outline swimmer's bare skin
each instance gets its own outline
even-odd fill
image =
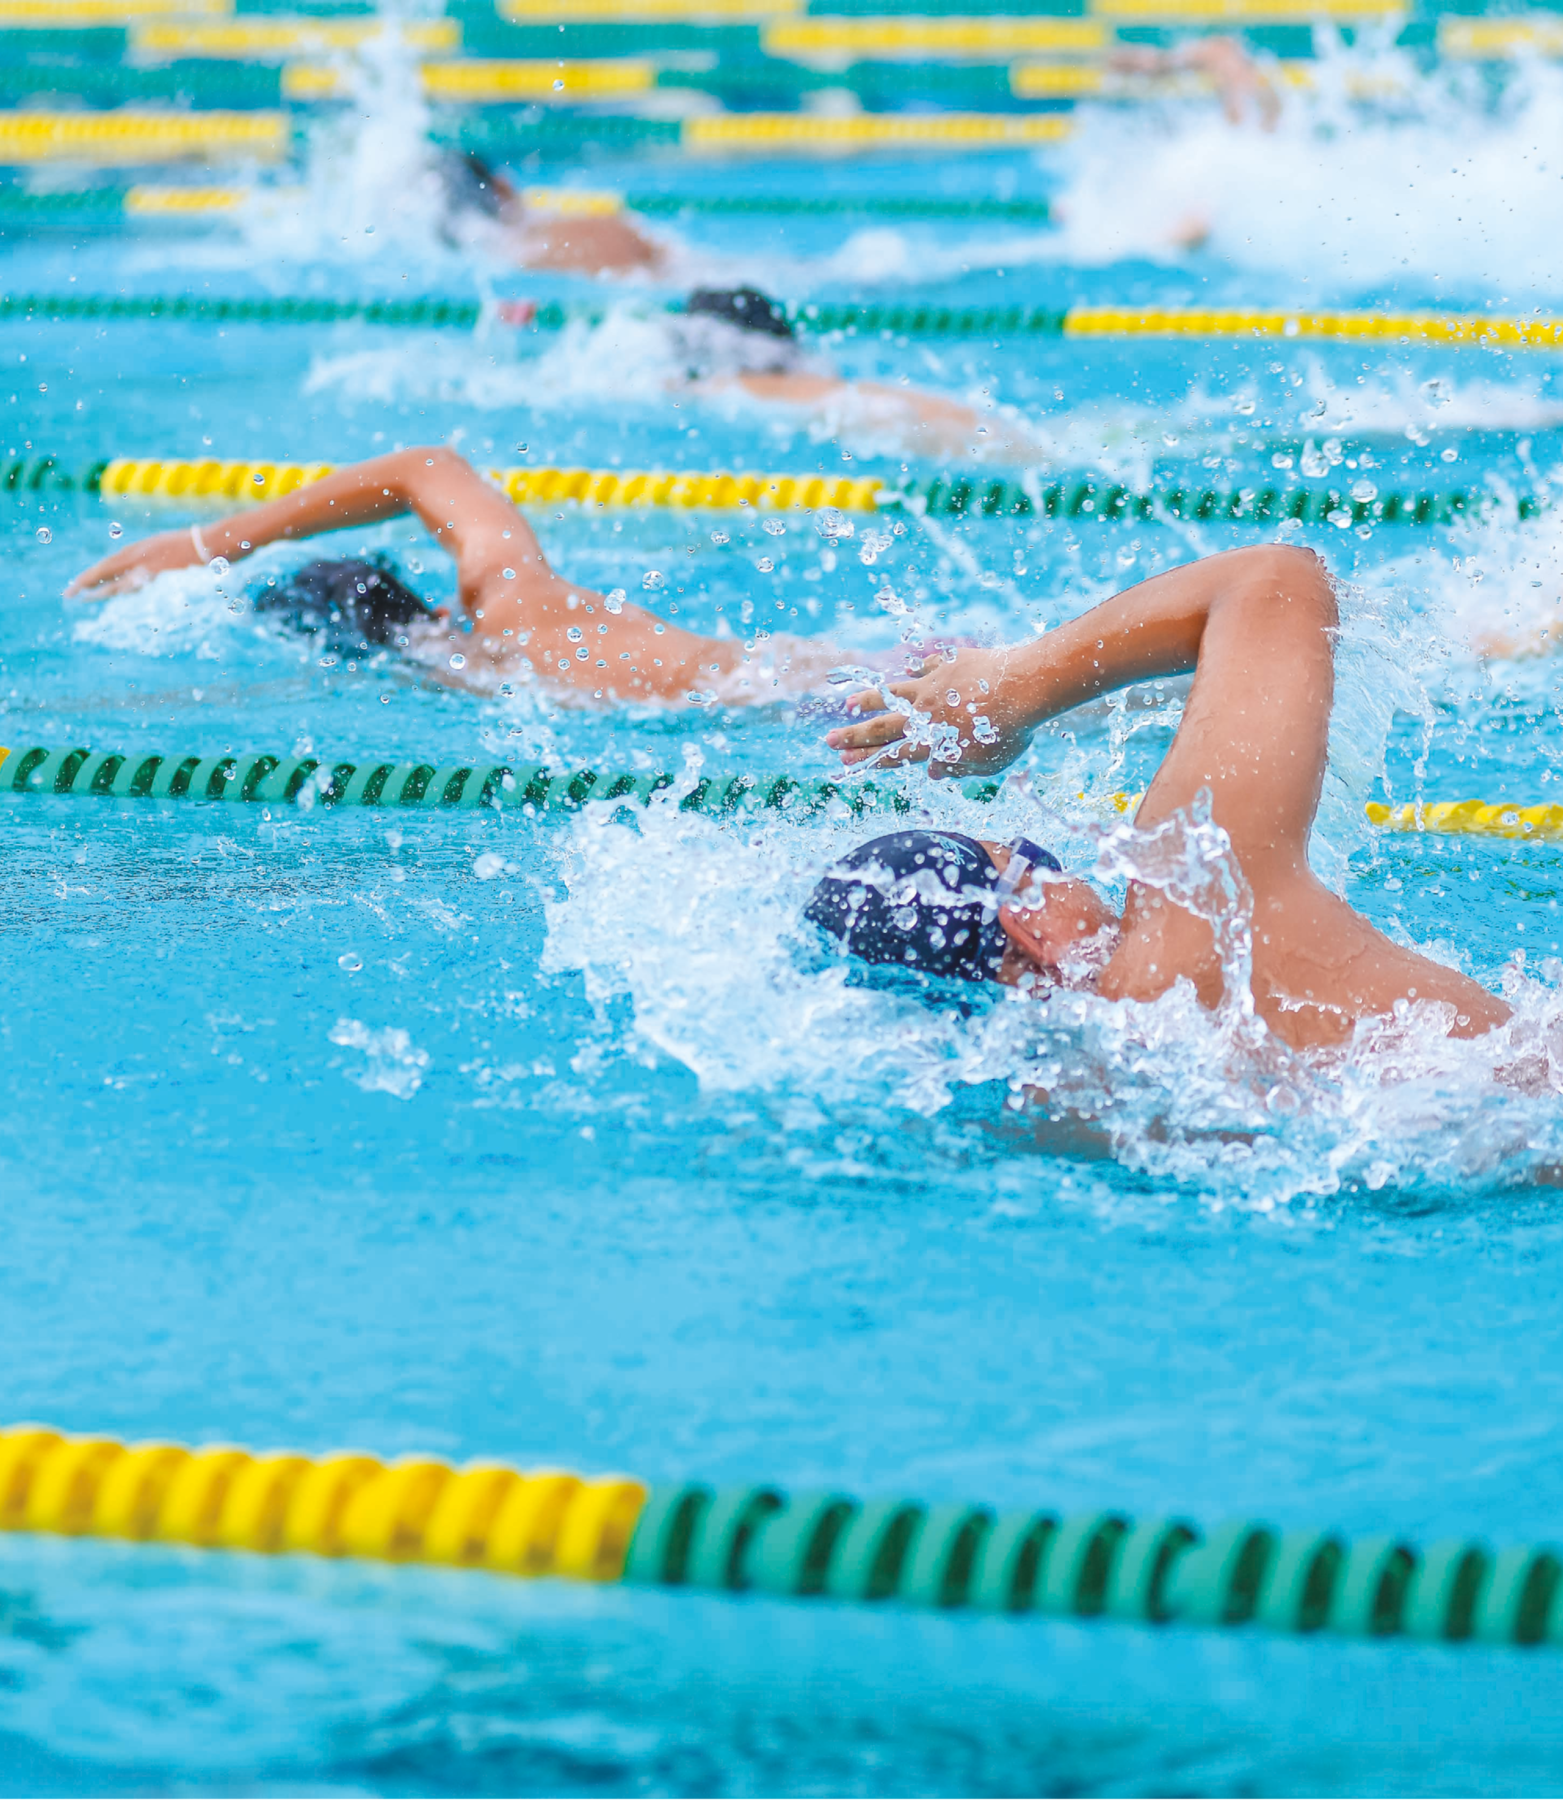
[[[693,634],[628,601],[611,613],[601,594],[565,580],[551,569],[529,524],[519,510],[453,450],[428,447],[397,452],[342,469],[290,495],[201,528],[209,553],[236,562],[272,541],[304,539],[413,512],[456,560],[460,603],[474,627],[462,640],[463,651],[495,668],[531,672],[554,687],[577,692],[584,698],[670,702],[713,689],[729,702],[775,698],[770,676],[746,689],[746,671],[760,665],[740,641]],[[166,532],[119,550],[77,576],[66,590],[67,597],[100,598],[143,583],[154,574],[199,563],[189,530]],[[824,644],[772,637],[766,655],[799,688],[832,666],[837,654]]]
[[[1214,820],[1224,828],[1253,897],[1253,991],[1257,1011],[1279,1038],[1297,1048],[1342,1043],[1360,1018],[1389,1015],[1401,999],[1448,1003],[1451,1036],[1474,1037],[1505,1022],[1510,1008],[1475,982],[1391,941],[1322,884],[1308,866],[1308,841],[1323,783],[1333,691],[1336,600],[1325,565],[1306,549],[1264,545],[1221,555],[1157,576],[1030,643],[999,650],[965,650],[889,692],[959,735],[961,758],[931,765],[932,775],[966,775],[1000,769],[1021,753],[1042,721],[1132,682],[1195,672],[1179,731],[1135,816],[1138,828],[1156,827],[1209,791]],[[1118,943],[1094,985],[1105,997],[1154,1000],[1183,976],[1210,1007],[1222,998],[1223,976],[1209,925],[1140,884],[1131,884],[1121,922],[1086,882],[1049,879],[1042,906],[1001,909],[1000,918],[1013,950],[1011,980],[1046,978],[1078,942],[1117,924]],[[845,761],[927,759],[926,747],[902,742],[906,720],[871,689],[852,703],[870,717],[827,734]],[[976,717],[988,719],[994,737],[984,744],[973,735]]]
[[[800,371],[745,373],[703,386],[716,387],[732,382],[759,401],[810,409],[849,429],[892,434],[914,453],[927,456],[989,454],[1018,460],[1035,458],[1041,447],[1036,439],[1013,428],[996,415],[982,415],[966,404],[920,389]]]

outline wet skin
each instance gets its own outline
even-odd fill
[[[1195,673],[1177,736],[1134,817],[1140,831],[1166,825],[1208,793],[1213,821],[1223,828],[1252,899],[1253,991],[1256,1010],[1279,1039],[1296,1048],[1341,1044],[1364,1018],[1392,1015],[1398,1001],[1433,1002],[1451,1036],[1478,1036],[1509,1019],[1508,1005],[1465,976],[1388,939],[1312,874],[1307,846],[1322,787],[1334,683],[1335,593],[1324,564],[1308,550],[1262,545],[1217,556],[1157,576],[1030,643],[999,650],[965,650],[920,677],[887,690],[960,744],[959,761],[931,761],[929,774],[966,776],[1001,769],[1024,750],[1041,722],[1132,682]],[[1130,882],[1115,949],[1093,985],[1105,998],[1150,1001],[1186,978],[1207,1007],[1221,1003],[1223,968],[1211,924],[1143,882]],[[1089,884],[1053,881],[1040,907],[1004,907],[999,916],[1014,955],[1013,978],[1047,979],[1073,946],[1114,921]],[[868,689],[852,701],[862,720],[827,734],[846,762],[928,760],[928,746],[907,739],[907,715],[888,709],[884,693]]]

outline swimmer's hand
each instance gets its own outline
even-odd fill
[[[144,586],[156,574],[169,570],[194,566],[199,562],[189,530],[164,532],[120,549],[80,573],[64,590],[65,598],[105,599],[115,593]]]
[[[1012,653],[1004,650],[962,649],[952,655],[931,658],[916,678],[857,693],[848,704],[850,713],[867,717],[827,733],[826,740],[848,766],[871,761],[879,766],[928,761],[932,778],[978,775],[1004,768],[1027,748],[1037,721],[1024,715],[1018,693],[1006,699],[1006,667]]]

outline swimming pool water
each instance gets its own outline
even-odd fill
[[[1110,1154],[1046,1140],[1007,1100],[1038,1034],[1012,1007],[951,1019],[833,982],[796,953],[796,908],[852,821],[356,816],[9,797],[0,806],[8,980],[0,1021],[7,1415],[127,1436],[372,1449],[950,1498],[1224,1516],[1516,1541],[1556,1531],[1563,1365],[1556,1093],[1411,1044],[1275,1080],[1301,1103],[1254,1134],[1253,1069],[1180,1012],[1130,1078],[1083,1028],[1081,1061],[1125,1082]],[[30,1791],[495,1792],[1507,1792],[1556,1788],[1563,1672],[1551,1656],[925,1617],[0,1537],[0,1757]],[[374,330],[3,324],[9,450],[347,458],[447,438],[483,461],[897,473],[929,464],[706,400],[668,405],[645,366],[592,385],[619,327],[583,343]],[[51,495],[0,509],[9,576],[0,630],[5,740],[827,773],[821,722],[806,707],[616,715],[440,687],[392,664],[347,672],[256,623],[238,575],[193,574],[91,610],[62,604],[59,588],[111,540],[190,517]],[[1556,527],[1498,522],[1451,531],[1303,532],[1355,586],[1320,852],[1362,910],[1496,983],[1523,945],[1537,1033],[1550,1042],[1563,851],[1498,842],[1373,837],[1359,819],[1369,796],[1548,800],[1561,735],[1554,661],[1476,662],[1471,627],[1534,622],[1558,595]],[[1355,479],[1530,483],[1559,462],[1563,402],[1548,359],[1407,346],[852,342],[831,347],[846,368],[1014,406],[1067,468],[1258,483],[1304,447]],[[1069,616],[1140,573],[1251,537],[1244,527],[913,521],[868,564],[797,516],[777,538],[742,517],[574,513],[534,515],[551,555],[585,581],[637,591],[653,569],[688,624],[778,625],[884,649],[903,623],[874,598],[888,584],[927,630],[999,637]],[[888,241],[750,223],[748,255],[790,295],[1293,300],[1292,278],[1255,259],[1075,260],[1028,231],[897,228]],[[434,241],[334,248],[325,229],[294,244],[102,242],[0,253],[0,287],[102,291],[471,292],[473,275]],[[1000,821],[1047,827],[1079,859],[1108,792],[1140,786],[1165,745],[1173,686],[1044,732]],[[1455,277],[1321,281],[1340,302],[1556,304],[1556,292],[1472,263]],[[361,535],[444,595],[450,566],[406,524]],[[482,271],[504,293],[576,295],[569,283]],[[988,817],[913,783],[940,818]]]

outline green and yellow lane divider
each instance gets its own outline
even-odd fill
[[[545,765],[409,762],[355,756],[350,759],[228,751],[220,754],[99,751],[88,746],[0,745],[0,793],[69,795],[118,799],[180,799],[251,803],[265,806],[392,807],[469,812],[483,807],[538,817],[572,813],[593,802],[646,806],[663,796],[681,810],[719,816],[757,809],[803,814],[838,807],[858,815],[913,812],[913,802],[905,788],[858,777],[800,779],[783,774],[682,778],[663,771],[631,773],[586,767],[557,771]],[[1563,842],[1563,803],[1534,805],[1468,800],[1388,804],[1370,801],[1364,809],[1369,822],[1388,832],[1480,836],[1549,843]],[[986,803],[998,798],[1000,781],[980,778],[958,783],[965,798]],[[1114,812],[1127,813],[1143,796],[1119,793],[1108,797]]]
[[[233,161],[277,162],[290,150],[292,128],[285,114],[274,111],[163,111],[128,109],[123,110],[62,112],[35,110],[0,111],[0,166],[70,160],[110,166],[221,158]]]
[[[0,30],[35,29],[54,31],[63,29],[129,25],[157,18],[223,17],[234,12],[234,0],[0,0]]]
[[[1078,476],[1044,485],[1040,481],[955,473],[889,484],[876,478],[727,471],[688,472],[575,469],[535,466],[491,469],[489,475],[514,503],[619,508],[802,510],[871,513],[897,509],[916,517],[1045,518],[1084,524],[1172,520],[1214,523],[1403,526],[1436,527],[1479,514],[1493,501],[1481,491],[1380,489],[1362,478],[1349,490],[1325,486],[1264,484],[1227,490],[1180,485],[1140,491],[1105,479]],[[93,492],[106,501],[170,503],[186,507],[235,507],[284,496],[332,472],[332,464],[216,459],[99,458],[80,470],[47,456],[0,460],[0,497]],[[1536,517],[1552,504],[1548,497],[1526,494],[1511,498],[1520,518]]]
[[[794,325],[809,336],[846,335],[917,338],[1033,337],[1075,339],[1157,338],[1280,340],[1548,350],[1563,348],[1563,317],[1361,310],[1310,311],[1264,308],[1089,305],[946,306],[919,302],[817,302],[802,303],[791,310]],[[488,318],[540,331],[559,330],[574,320],[599,321],[602,309],[513,299],[486,304],[471,298],[435,296],[357,300],[309,296],[104,295],[74,294],[0,294],[0,319],[170,320],[197,323],[306,324],[357,321],[386,327],[471,329]],[[566,211],[610,211],[620,197],[641,211],[672,213],[687,207],[715,211],[836,210],[881,203],[862,199],[735,197],[628,196],[556,187],[531,190],[538,205]],[[911,211],[935,204],[955,215],[966,207],[964,200],[888,202]],[[973,210],[1042,206],[1042,202],[975,202]],[[225,115],[170,116],[175,126]],[[1010,215],[1023,219],[1043,215],[1026,210]],[[7,121],[22,116],[0,114],[0,136]],[[83,114],[88,121],[118,115]]]
[[[1254,1627],[1275,1632],[1502,1646],[1563,1646],[1563,1551],[1549,1544],[1494,1548],[1484,1540],[1453,1536],[1423,1550],[1390,1532],[1353,1539],[1326,1529],[1282,1529],[1264,1520],[1236,1519],[1206,1531],[1179,1516],[1137,1520],[1118,1510],[1015,1509],[891,1498],[864,1501],[833,1488],[791,1494],[777,1485],[648,1484],[638,1480],[411,1456],[391,1463],[356,1451],[316,1457],[70,1435],[25,1424],[0,1433],[0,1530],[187,1546],[216,1551],[344,1557],[542,1577],[827,1601],[1196,1627]]]
[[[136,19],[129,27],[128,48],[138,59],[283,60],[300,55],[338,54],[358,50],[387,37],[404,48],[422,53],[455,53],[461,46],[461,25],[459,19],[387,20],[378,15],[298,17],[250,13],[242,16],[186,17],[198,9],[180,4],[177,17]]]
[[[522,187],[523,204],[535,211],[570,216],[609,216],[628,211],[662,219],[694,215],[730,217],[871,217],[877,220],[993,220],[1019,224],[1046,225],[1051,212],[1045,199],[1003,199],[981,195],[964,198],[926,194],[876,196],[865,193],[774,193],[740,194],[619,191],[555,185]],[[85,222],[107,227],[128,221],[230,217],[251,204],[287,203],[293,195],[286,189],[144,183],[130,186],[38,191],[0,184],[0,226],[24,225],[34,229],[79,229]],[[123,297],[82,296],[84,300],[117,307],[109,312],[82,311],[75,296],[0,297],[0,316],[207,318],[199,298],[152,297],[142,302]],[[430,324],[437,308],[441,324],[475,325],[483,312],[475,302],[415,299],[389,303],[392,315],[380,323]],[[215,302],[218,306],[259,305],[266,310],[252,315],[255,322],[308,322],[310,301]],[[534,308],[525,322],[546,330],[576,315],[561,306]],[[331,302],[343,319],[364,317],[363,303]]]

